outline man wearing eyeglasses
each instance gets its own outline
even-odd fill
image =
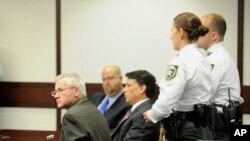
[[[111,141],[110,133],[109,128],[107,122],[105,118],[93,104],[87,99],[86,94],[86,89],[85,84],[77,74],[73,73],[64,73],[56,77],[55,90],[50,93],[55,98],[58,108],[63,108],[68,109],[64,115],[62,120],[61,135],[61,141],[86,141],[84,140],[93,141],[99,141],[103,140],[107,141]]]

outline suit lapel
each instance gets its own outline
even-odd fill
[[[132,114],[128,114],[130,115],[128,116],[125,115],[119,123],[117,127],[115,129],[111,135],[113,136],[118,132],[120,127],[128,120],[130,119],[128,118],[134,118],[132,117],[137,115],[135,114],[145,105],[149,104],[151,101],[151,99],[150,99],[146,101],[145,101],[135,108],[131,113]]]
[[[131,109],[128,111],[127,112],[123,117],[119,123],[114,130],[112,134],[112,135],[115,134],[122,125],[129,117],[132,113]]]
[[[136,107],[131,114],[131,117],[136,113],[139,111],[140,111],[140,109],[146,105],[150,104],[152,100],[150,99],[149,99],[145,101]]]

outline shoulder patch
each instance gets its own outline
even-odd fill
[[[171,80],[171,79],[175,78],[176,74],[177,74],[178,66],[176,65],[170,65],[167,70],[166,74],[166,78],[167,80]]]

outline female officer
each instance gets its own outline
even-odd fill
[[[159,96],[152,108],[144,113],[144,118],[146,122],[152,121],[154,123],[161,121],[166,129],[166,126],[164,120],[174,115],[176,123],[174,123],[177,127],[176,132],[173,132],[176,136],[167,131],[167,139],[172,140],[170,136],[177,140],[188,140],[207,139],[211,139],[212,136],[207,127],[201,126],[195,121],[196,117],[194,109],[195,105],[204,104],[208,104],[211,96],[211,65],[205,60],[205,55],[201,53],[196,44],[196,42],[200,36],[204,36],[208,32],[208,28],[202,25],[198,17],[194,14],[189,12],[185,12],[178,15],[174,18],[171,30],[171,38],[173,46],[175,50],[179,51],[178,56],[171,60],[168,66],[165,78],[159,82],[160,92]]]

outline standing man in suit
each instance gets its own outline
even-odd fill
[[[135,71],[127,73],[126,76],[128,78],[126,84],[124,91],[125,93],[126,102],[133,106],[132,107],[130,111],[124,116],[115,129],[112,134],[112,140],[115,141],[157,141],[159,137],[160,124],[158,123],[155,124],[151,123],[147,123],[145,122],[143,117],[143,113],[148,110],[152,107],[154,101],[151,98],[155,95],[156,91],[156,80],[154,76],[148,72],[144,70],[137,70],[139,71]]]
[[[57,108],[63,108],[67,109],[67,110],[62,119],[61,136],[61,141],[87,141],[85,140],[92,141],[111,141],[110,133],[107,122],[103,116],[93,104],[87,99],[86,94],[86,89],[85,84],[77,74],[73,73],[64,73],[56,77],[55,90],[50,93],[55,99],[57,103]]]
[[[119,67],[115,65],[106,65],[102,71],[102,81],[103,81],[102,85],[104,92],[95,93],[90,99],[98,108],[108,121],[109,127],[111,131],[118,125],[118,123],[128,110],[129,108],[130,110],[130,105],[125,102],[122,81],[122,76],[121,71]]]

